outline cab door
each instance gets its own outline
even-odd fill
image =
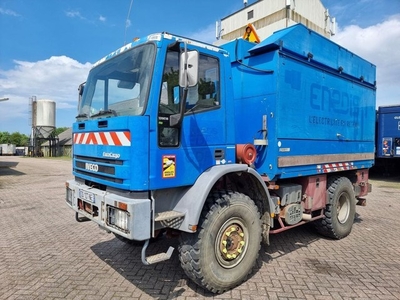
[[[193,184],[200,174],[212,166],[222,163],[225,157],[225,133],[226,127],[224,114],[221,103],[220,78],[220,62],[217,56],[212,54],[199,53],[198,76],[198,81],[195,86],[188,88],[186,97],[184,89],[179,86],[179,67],[180,51],[168,50],[164,67],[161,90],[158,108],[157,141],[157,152],[155,162],[150,162],[152,175],[151,185],[152,189],[183,186]],[[176,118],[180,113],[182,106],[184,110],[183,118],[179,124],[171,125],[171,118]],[[185,101],[184,105],[180,105],[181,101]]]

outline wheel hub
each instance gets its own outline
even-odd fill
[[[337,217],[339,222],[343,224],[344,223],[346,222],[349,217],[350,209],[350,201],[346,194],[344,194],[340,196],[337,206]]]
[[[226,260],[232,260],[237,258],[242,252],[245,245],[245,235],[242,228],[236,224],[232,224],[226,228],[223,232],[221,236],[220,243],[220,249],[222,257]]]

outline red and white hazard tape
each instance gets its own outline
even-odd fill
[[[344,163],[337,163],[331,164],[317,165],[317,169],[319,173],[325,173],[341,171],[354,169],[356,168],[353,163],[354,162],[348,162]]]
[[[118,132],[98,132],[76,133],[74,135],[74,144],[97,145],[125,146],[130,146],[131,142],[130,131],[120,131]]]

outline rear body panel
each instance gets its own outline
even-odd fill
[[[260,174],[266,174],[271,179],[287,178],[322,173],[325,164],[345,164],[347,169],[368,168],[372,166],[374,159],[374,148],[375,92],[375,66],[328,40],[309,30],[300,24],[277,33],[256,46],[245,41],[239,40],[225,46],[233,54],[232,62],[236,118],[235,129],[237,143],[250,143],[262,137],[262,126],[263,118],[267,118],[267,146],[259,146],[255,167]]]

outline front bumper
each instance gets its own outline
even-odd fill
[[[151,199],[140,199],[130,198],[93,188],[73,180],[66,181],[66,204],[76,212],[97,223],[101,228],[115,233],[132,240],[148,240],[151,236]]]

